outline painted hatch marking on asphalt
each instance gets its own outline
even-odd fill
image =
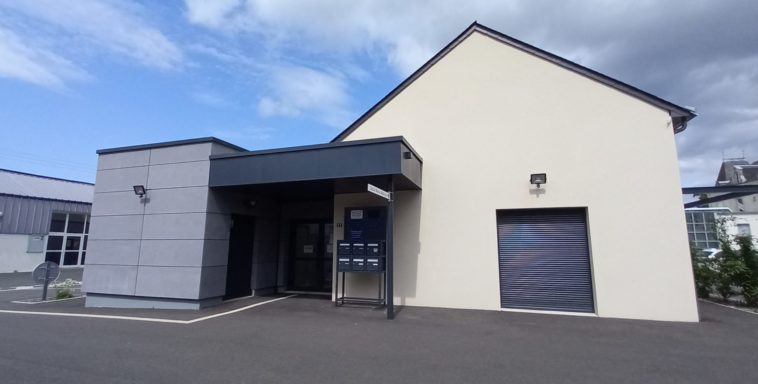
[[[51,312],[31,311],[7,310],[0,310],[0,313],[15,314],[22,314],[48,316],[71,317],[108,319],[138,321],[177,324],[191,324],[239,312],[256,307],[297,296],[298,295],[294,294],[253,304],[235,309],[190,320],[182,320],[142,317],[111,315],[86,314],[76,313]]]

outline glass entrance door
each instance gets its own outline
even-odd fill
[[[324,221],[316,222],[301,222],[293,223],[291,241],[292,245],[290,267],[289,290],[327,292],[331,291],[332,271],[332,252],[333,248],[332,241],[332,223]]]

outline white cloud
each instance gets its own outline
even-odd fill
[[[249,128],[233,129],[220,129],[210,130],[210,134],[223,140],[229,141],[247,148],[248,150],[258,146],[262,142],[269,140],[275,136],[276,129],[269,127],[247,127]]]
[[[185,3],[190,22],[225,33],[234,32],[253,32],[265,37],[267,43],[275,48],[294,46],[301,50],[332,53],[340,51],[349,53],[362,52],[376,53],[401,74],[408,74],[414,70],[472,21],[479,8],[487,8],[495,13],[501,13],[511,7],[486,2],[478,3],[447,1],[447,7],[440,5],[446,2],[419,1],[347,1],[307,2],[252,0],[241,0],[220,10],[216,7],[210,7],[213,1],[187,0]]]
[[[213,107],[220,108],[230,107],[232,103],[224,97],[216,93],[208,91],[195,91],[190,94],[191,98],[198,103]]]
[[[187,17],[190,22],[216,28],[223,27],[225,20],[229,13],[242,4],[242,0],[186,0],[187,8]]]
[[[349,123],[349,99],[347,85],[340,75],[332,74],[302,66],[284,65],[271,70],[269,89],[266,95],[259,100],[257,107],[259,114],[264,117],[280,116],[293,117],[308,115],[325,124],[340,128]]]
[[[66,80],[82,80],[88,78],[84,72],[69,61],[41,47],[25,44],[20,37],[11,31],[0,27],[0,76],[29,82],[41,86],[56,89],[63,89]]]
[[[42,86],[61,86],[69,77],[61,72],[82,72],[81,66],[72,63],[84,60],[81,54],[89,54],[91,58],[100,58],[104,52],[120,57],[127,57],[144,66],[161,69],[175,68],[181,64],[183,56],[182,51],[158,29],[146,21],[145,13],[138,5],[98,0],[79,0],[70,2],[51,0],[24,1],[20,0],[0,0],[0,25],[4,25],[6,32],[4,36],[6,50],[15,41],[28,48],[28,52],[20,56],[17,48],[13,57],[25,57],[36,75],[15,71],[6,75]],[[43,40],[51,43],[46,47],[34,46],[34,42]]]

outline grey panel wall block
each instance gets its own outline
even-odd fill
[[[139,296],[156,297],[187,299],[198,299],[200,283],[201,268],[197,267],[164,267],[140,266],[137,275],[137,285],[135,295]]]
[[[210,164],[209,161],[193,162],[150,166],[150,170],[149,179],[147,184],[149,189],[169,188],[195,186],[208,186]]]
[[[229,240],[210,240],[206,239],[204,242],[204,246],[202,262],[202,266],[226,266],[228,261]]]
[[[88,214],[90,213],[91,205],[86,203],[80,203],[39,199],[27,197],[0,195],[0,212],[4,212],[0,220],[0,234],[48,234],[52,212],[62,212]]]
[[[165,239],[201,239],[205,238],[205,231],[206,213],[187,213],[185,214],[162,214],[148,215],[144,216],[144,224],[143,239],[154,239],[158,240]]]
[[[90,228],[90,239],[103,240],[109,239],[114,240],[140,239],[142,228],[142,215],[131,215],[129,216],[102,216],[92,217]]]
[[[216,155],[227,154],[238,153],[242,151],[238,148],[231,148],[227,146],[216,143],[212,143],[211,155]]]
[[[253,269],[253,274],[251,284],[254,289],[268,288],[272,287],[276,284],[276,280],[277,262],[271,262],[267,263],[262,263],[254,264]]]
[[[278,258],[279,236],[280,227],[279,226],[279,222],[271,219],[258,219],[257,217],[256,221],[254,241],[254,258],[253,263],[276,262]]]
[[[85,307],[104,308],[130,308],[134,309],[141,308],[167,309],[182,310],[196,310],[221,304],[222,302],[221,298],[211,298],[203,300],[185,300],[162,298],[157,298],[126,296],[88,294],[85,303]]]
[[[87,265],[137,265],[140,254],[140,240],[89,240],[86,261]]]
[[[186,162],[197,161],[208,161],[211,154],[211,142],[202,143],[179,146],[157,148],[151,149],[150,160],[150,165],[162,164],[166,164]]]
[[[104,192],[127,191],[133,191],[133,185],[147,185],[147,179],[148,167],[137,167],[133,168],[107,169],[98,171],[96,176],[95,193]]]
[[[84,269],[83,280],[83,291],[89,293],[113,294],[124,295],[133,295],[135,291],[135,286],[137,271],[137,266],[97,265],[86,265]]]
[[[147,266],[180,266],[199,267],[203,265],[203,260],[204,240],[142,240],[140,260],[140,265]]]
[[[149,151],[147,150],[140,151],[124,152],[119,153],[100,155],[98,158],[98,170],[144,166],[148,165]]]
[[[226,282],[226,276],[227,270],[226,266],[219,266],[215,267],[203,267],[201,274],[200,298],[203,299],[213,297],[223,296],[225,294]]]
[[[206,222],[205,235],[205,239],[227,239],[229,238],[232,221],[230,215],[212,213],[208,213]]]
[[[143,214],[143,209],[144,199],[140,199],[133,191],[126,191],[122,192],[95,193],[92,211],[92,216],[115,215],[126,215]]]
[[[204,186],[198,187],[175,188],[167,189],[156,189],[148,191],[148,199],[145,205],[145,213],[149,214],[160,213],[177,213],[200,212],[205,212],[207,208],[208,191],[208,187]]]

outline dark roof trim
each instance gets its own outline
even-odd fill
[[[388,137],[342,142],[334,142],[323,144],[289,147],[263,150],[249,151],[232,154],[222,154],[210,156],[210,159],[219,159],[250,156],[290,152],[308,151],[331,148],[353,146],[367,145],[390,142],[402,142],[422,164],[423,160],[408,142],[401,136],[394,136]]]
[[[66,182],[89,185],[94,186],[94,183],[85,182],[76,180],[66,179],[54,177],[35,174],[24,172],[0,168],[0,172],[5,172],[35,177],[52,180]]]
[[[96,151],[97,155],[105,154],[109,154],[121,152],[133,151],[176,146],[205,143],[215,143],[240,151],[246,151],[246,149],[241,147],[219,139],[215,137],[201,137],[203,138],[198,138],[183,140],[172,141],[156,143],[140,145],[101,149]]]
[[[465,30],[423,65],[402,82],[388,94],[333,139],[332,142],[341,141],[347,136],[401,92],[474,32],[479,32],[494,39],[592,79],[669,112],[674,122],[674,132],[678,133],[684,130],[688,121],[697,116],[693,110],[678,105],[646,92],[640,89],[620,81],[561,57],[516,39],[478,23],[474,22]]]
[[[1,193],[0,192],[0,196],[10,197],[22,199],[26,199],[58,202],[75,204],[86,205],[90,206],[94,203],[88,202],[72,200],[58,199],[32,196]]]
[[[758,184],[742,184],[740,185],[728,185],[720,186],[698,187],[682,187],[682,194],[692,194],[715,193],[758,193]]]

